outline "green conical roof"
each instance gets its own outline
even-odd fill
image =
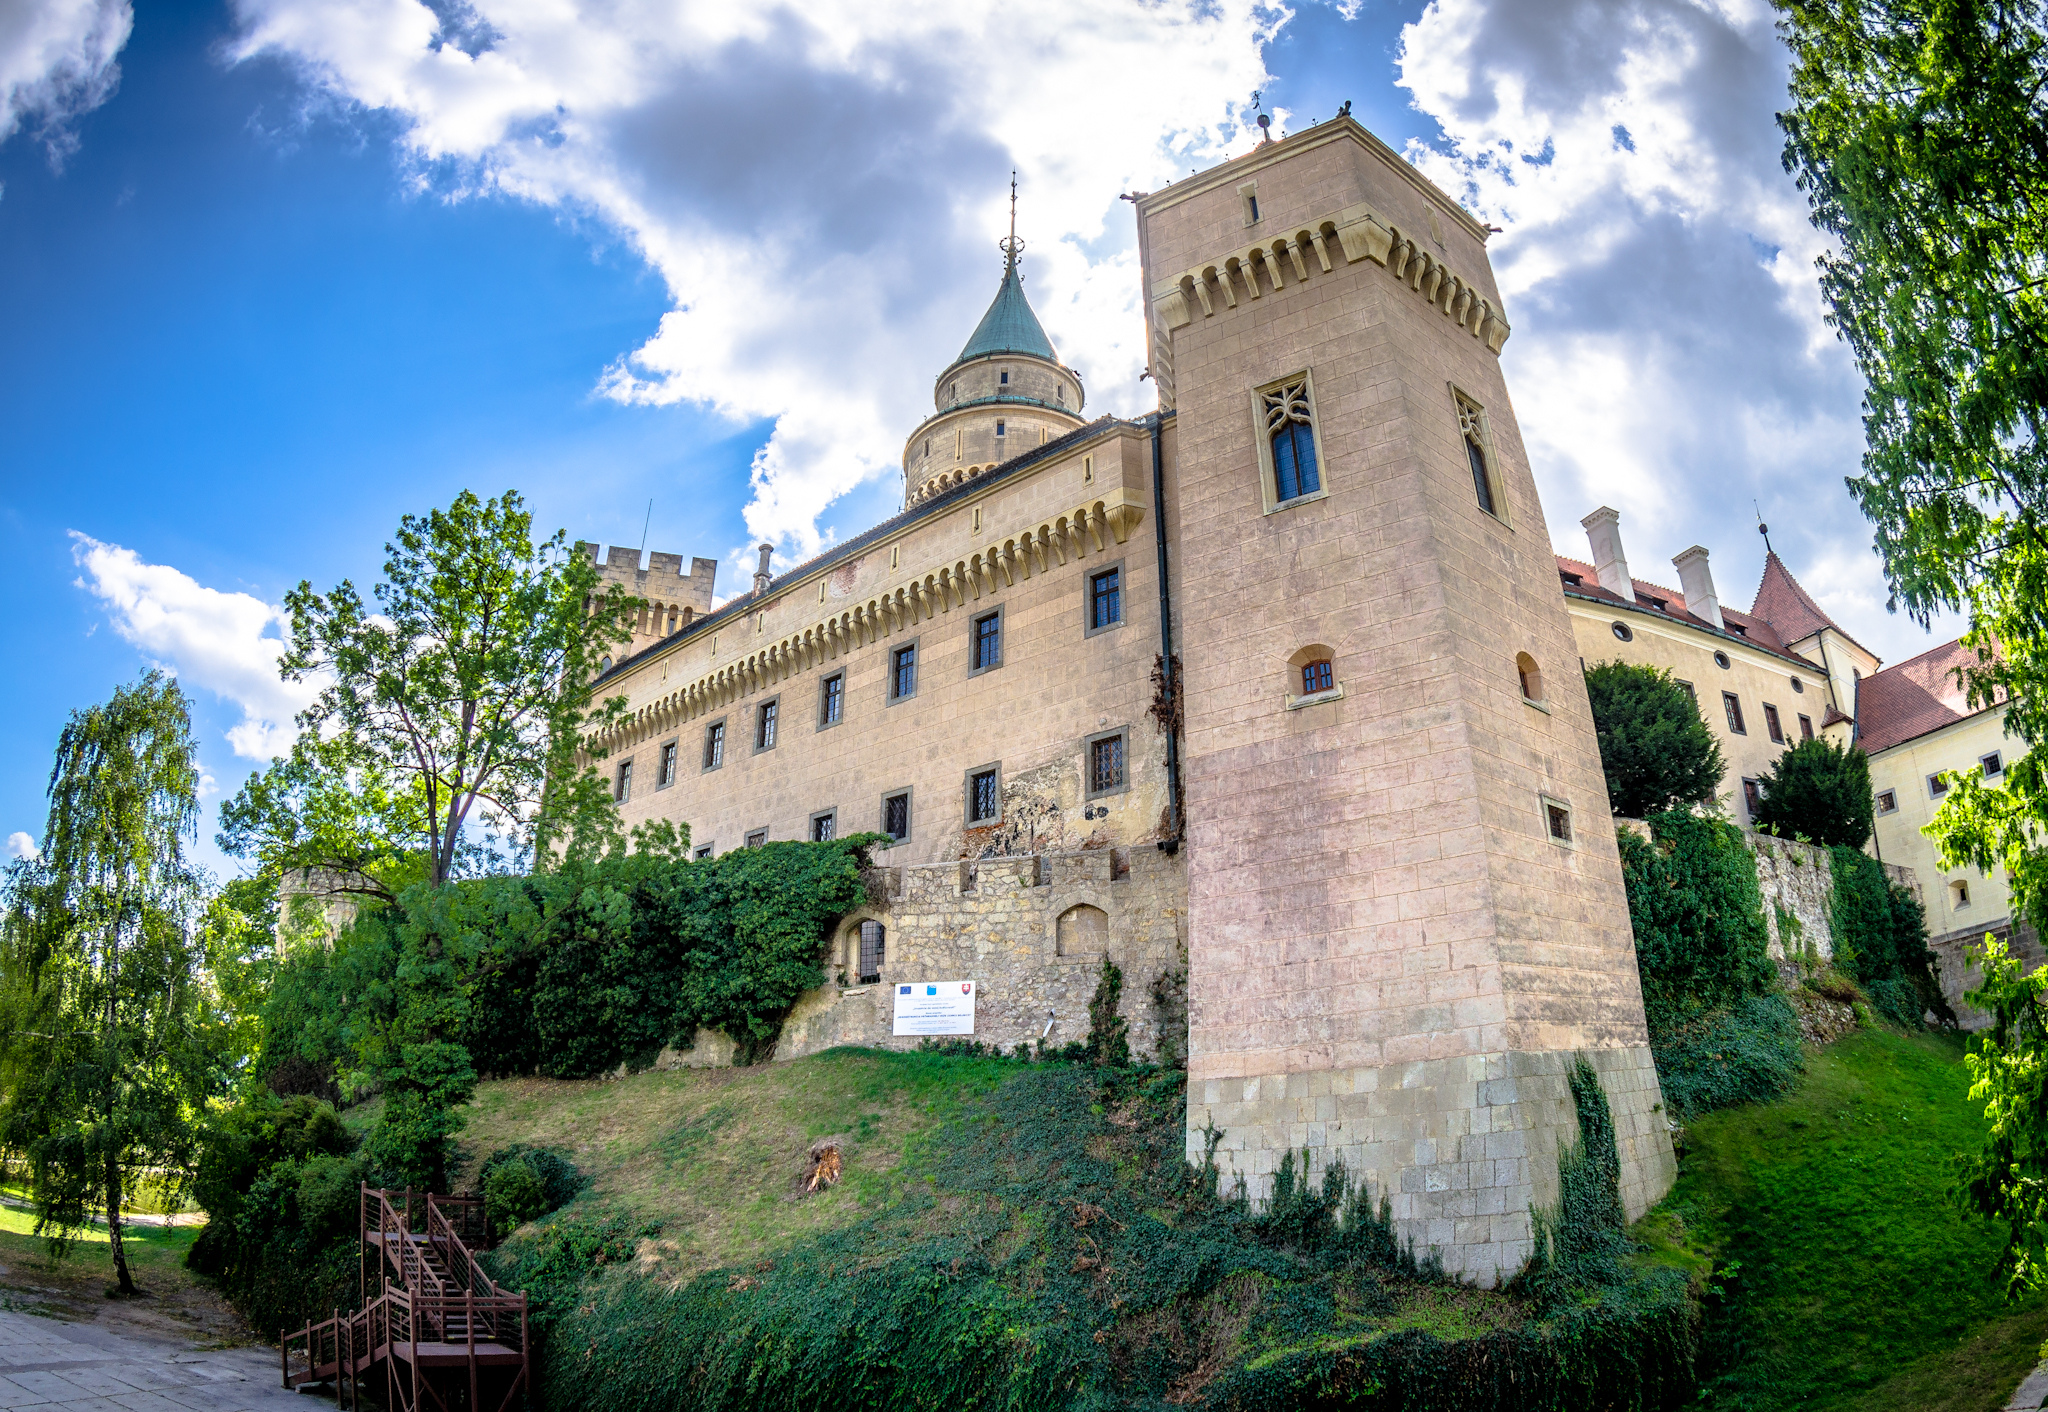
[[[1009,260],[997,295],[956,360],[956,364],[977,358],[999,354],[1026,354],[1057,363],[1056,353],[1024,294],[1015,262]]]

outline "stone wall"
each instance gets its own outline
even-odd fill
[[[1956,1014],[1959,1026],[1969,1032],[1989,1027],[1990,1014],[1968,1003],[1964,996],[1982,983],[1981,954],[1987,934],[2006,944],[2019,957],[2024,970],[2030,971],[2048,963],[2048,950],[2044,950],[2039,934],[2031,926],[2004,918],[1990,926],[1958,929],[1930,939],[1929,947],[1935,953],[1943,996]]]
[[[1186,872],[1182,860],[1152,847],[1004,857],[973,862],[878,869],[888,900],[848,916],[833,943],[833,983],[802,996],[786,1023],[773,1057],[787,1061],[841,1045],[912,1050],[920,1040],[893,1035],[893,986],[908,982],[973,980],[978,992],[975,1039],[1007,1050],[1041,1040],[1055,1046],[1084,1038],[1105,955],[1124,972],[1120,1014],[1127,1020],[1135,1056],[1158,1057],[1162,1018],[1184,1026],[1184,1009],[1165,1015],[1153,996],[1154,981],[1184,967]],[[885,957],[877,985],[854,985],[860,923],[875,919],[885,926]],[[663,1056],[668,1067],[730,1064],[732,1045],[724,1036],[705,1033],[694,1050]]]
[[[1832,863],[1826,848],[1760,834],[1750,835],[1772,958],[1782,964],[1831,961],[1834,950],[1832,927],[1833,886]]]

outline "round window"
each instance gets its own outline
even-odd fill
[[[1725,670],[1730,668],[1731,664],[1729,657],[1725,652],[1719,651],[1715,651],[1714,658],[1717,666]]]
[[[1803,681],[1799,678],[1795,676],[1789,679],[1793,692],[1803,694],[1805,687]]]
[[[1615,637],[1622,642],[1632,641],[1633,635],[1632,630],[1624,622],[1616,621],[1611,624],[1611,629]]]

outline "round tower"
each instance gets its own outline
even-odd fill
[[[935,378],[935,412],[907,439],[903,457],[906,505],[913,505],[1081,426],[1085,392],[1079,375],[1061,362],[1023,292],[1019,261],[1024,244],[1014,236],[1014,186],[1011,236],[999,243],[1005,254],[1004,274],[997,295],[959,355]]]

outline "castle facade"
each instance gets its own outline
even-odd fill
[[[1079,1037],[1105,955],[1125,971],[1124,1010],[1141,1050],[1188,1047],[1188,1152],[1262,1200],[1285,1151],[1306,1152],[1312,1176],[1335,1161],[1391,1198],[1402,1232],[1487,1284],[1514,1272],[1531,1252],[1531,1212],[1557,1200],[1557,1152],[1577,1131],[1565,1073],[1580,1053],[1598,1070],[1614,1115],[1631,1217],[1668,1189],[1676,1167],[1647,1041],[1620,865],[1570,616],[1497,356],[1510,330],[1487,260],[1485,229],[1347,115],[1135,199],[1158,412],[1087,419],[1085,388],[1032,315],[1014,242],[994,304],[934,385],[934,413],[905,440],[903,513],[797,567],[708,613],[678,591],[600,684],[630,701],[629,723],[599,745],[625,820],[683,822],[699,854],[773,840],[880,831],[882,894],[834,939],[833,984],[803,1000],[783,1033],[781,1057],[841,1043],[891,1044],[892,988],[909,982],[976,981],[976,1037],[1001,1045]]]

